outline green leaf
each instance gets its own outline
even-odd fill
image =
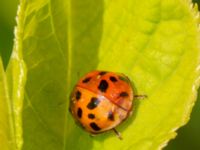
[[[7,90],[7,85],[6,76],[3,68],[3,64],[0,56],[0,91],[0,111],[1,109],[0,118],[0,141],[1,149],[4,150],[15,150],[12,148],[14,148],[13,132],[11,116],[10,100],[9,97]]]
[[[21,118],[19,113],[20,107],[14,105],[12,104],[16,104],[11,100],[11,96],[9,92],[9,88],[7,79],[8,79],[11,77],[5,73],[3,67],[3,63],[0,56],[0,58],[0,102],[0,111],[1,109],[0,118],[0,148],[3,150],[16,150],[21,149],[22,141],[22,140],[19,136],[19,132],[21,129],[21,124],[19,124],[18,120]],[[20,94],[20,92],[19,90],[17,94],[15,95]],[[16,80],[15,83],[18,83]],[[18,100],[20,99],[15,99]]]
[[[185,0],[140,0],[115,1],[109,0],[105,1],[101,0],[92,1],[88,0],[83,1],[81,0],[72,1],[68,0],[39,0],[29,1],[21,0],[18,29],[20,31],[18,43],[27,68],[27,80],[24,92],[25,96],[23,110],[23,126],[24,150],[32,150],[41,149],[45,150],[82,149],[133,149],[137,150],[150,149],[158,149],[164,146],[172,138],[176,135],[175,131],[187,122],[193,105],[196,99],[197,89],[199,85],[198,77],[200,73],[198,66],[200,62],[199,56],[200,50],[197,11],[191,8],[191,1]],[[122,133],[123,141],[119,141],[113,133],[109,132],[95,137],[91,137],[76,125],[68,111],[70,91],[80,76],[93,69],[107,70],[112,71],[121,72],[129,76],[136,89],[138,94],[147,94],[149,99],[141,100],[135,100],[133,115],[117,129]]]
[[[15,30],[15,35],[14,46],[13,51],[6,70],[6,76],[8,85],[7,92],[10,98],[9,103],[10,112],[9,117],[11,126],[12,136],[14,143],[13,150],[21,150],[23,144],[22,121],[22,113],[24,94],[24,90],[26,79],[26,69],[22,56],[22,45],[21,43],[22,39],[21,35],[21,31],[18,27]],[[23,18],[21,11],[18,12],[19,18],[17,18],[17,20],[19,26],[21,24],[18,20],[22,20],[20,19]]]

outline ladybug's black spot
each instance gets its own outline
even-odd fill
[[[76,100],[79,100],[81,97],[81,92],[80,91],[76,91],[76,95],[75,93],[76,97]]]
[[[99,83],[98,89],[102,92],[106,92],[106,91],[108,87],[108,82],[105,80],[101,80],[100,85]]]
[[[101,75],[101,76],[107,73],[106,71],[103,71],[98,74]]]
[[[97,106],[100,102],[100,100],[98,98],[94,97],[93,96],[87,106],[88,109],[93,109],[97,107]]]
[[[130,95],[126,92],[121,92],[119,96],[122,97],[126,97]]]
[[[78,108],[77,115],[80,119],[82,116],[82,109],[80,108]]]
[[[88,118],[93,119],[95,118],[95,115],[93,114],[88,114]]]
[[[81,82],[85,83],[89,82],[91,78],[92,77],[88,77],[86,78]]]
[[[90,122],[90,126],[93,130],[98,131],[102,129],[99,127],[98,126],[96,123],[92,122],[91,124]]]
[[[114,121],[114,115],[112,111],[109,111],[108,115],[108,119],[112,121]]]
[[[114,76],[110,76],[110,80],[113,82],[117,82],[117,80]]]

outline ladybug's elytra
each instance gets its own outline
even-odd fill
[[[87,74],[82,78],[78,82],[75,86],[71,94],[70,101],[70,107],[69,109],[75,120],[87,131],[92,134],[98,134],[112,129],[118,136],[121,139],[120,133],[115,130],[115,127],[128,118],[132,110],[134,97],[145,97],[145,95],[134,95],[133,89],[130,81],[127,76],[123,74],[110,72],[100,71],[92,71]]]

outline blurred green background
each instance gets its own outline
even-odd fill
[[[3,58],[4,66],[6,66],[8,62],[12,49],[13,45],[14,29],[14,25],[15,27],[16,23],[15,19],[17,10],[18,2],[20,0],[0,0],[0,54]],[[198,100],[193,110],[190,121],[187,125],[178,130],[178,135],[176,139],[171,141],[167,147],[166,146],[165,150],[200,150],[200,99],[200,89],[199,91]],[[197,3],[198,3],[200,8],[200,0],[192,0]]]

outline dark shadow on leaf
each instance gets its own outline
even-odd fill
[[[68,1],[58,0],[51,0],[39,7],[39,0],[37,6],[35,5],[37,2],[33,1],[27,1],[24,9],[28,10],[31,5],[32,12],[24,18],[23,17],[24,31],[32,31],[30,32],[25,32],[26,36],[22,37],[23,41],[23,55],[28,71],[25,94],[23,114],[23,133],[24,141],[23,150],[67,150],[71,149],[75,150],[82,149],[92,149],[93,144],[90,135],[76,125],[72,117],[68,112],[69,102],[69,95],[75,83],[79,78],[78,74],[82,75],[87,72],[95,69],[98,63],[98,49],[101,41],[103,26],[103,16],[104,6],[103,0],[97,0],[93,1],[89,0],[82,0],[70,1],[70,7]]]
[[[98,50],[101,40],[102,33],[103,27],[102,28],[103,20],[103,11],[104,7],[103,4],[103,0],[97,0],[93,1],[89,0],[81,1],[83,0],[72,1],[72,18],[74,18],[72,21],[73,28],[72,33],[73,31],[72,44],[72,64],[76,64],[71,67],[71,75],[72,79],[70,83],[70,92],[79,78],[86,73],[90,71],[95,69],[98,63]],[[66,150],[74,148],[74,150],[83,149],[88,149],[86,150],[92,149],[92,140],[89,134],[75,124],[71,114],[68,113],[67,116],[70,130],[67,134],[67,139],[66,137],[67,143]],[[81,143],[81,148],[80,146],[78,143]]]

